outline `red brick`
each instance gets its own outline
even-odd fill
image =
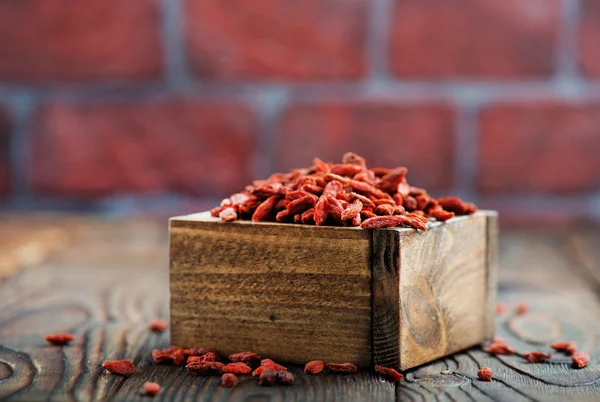
[[[286,79],[299,80],[322,79],[351,79],[364,76],[366,68],[365,42],[368,0],[304,0],[300,1],[278,0],[233,0],[229,1],[213,0],[187,0],[185,13],[187,46],[193,71],[202,78],[235,79]]]
[[[486,193],[572,193],[600,189],[600,137],[599,133],[600,121],[600,103],[592,104],[584,104],[556,102],[544,103],[521,103],[493,105],[483,111],[480,118],[479,173],[479,188]]]
[[[584,73],[589,76],[600,77],[600,2],[597,0],[582,0],[582,6],[579,37],[579,48],[580,64]]]
[[[1,108],[0,110],[0,197],[8,195],[10,187],[10,143],[11,125],[9,113]]]
[[[163,100],[140,103],[78,104],[57,103],[43,107],[38,117],[33,139],[32,183],[36,193],[75,196],[103,196],[121,193],[157,193],[175,191],[207,196],[221,196],[243,188],[252,178],[252,161],[255,144],[256,126],[254,116],[243,106],[179,100]]]
[[[560,7],[560,0],[504,0],[500,1],[478,0],[396,0],[394,8],[390,34],[391,48],[391,67],[394,74],[401,77],[442,79],[454,77],[504,78],[530,76],[548,76],[553,70],[556,50]]]
[[[19,0],[15,1],[0,1],[0,79],[8,80],[41,82],[59,80],[69,81],[111,79],[148,79],[158,77],[162,68],[159,18],[156,1],[150,0]]]
[[[370,103],[364,102],[320,104],[297,106],[288,111],[283,120],[283,128],[277,149],[278,170],[310,166],[315,155],[325,160],[339,162],[343,153],[347,151],[354,151],[364,156],[370,166],[394,167],[405,166],[409,168],[408,180],[412,185],[445,191],[451,187],[453,171],[454,129],[454,112],[450,107],[441,104],[404,106],[387,103]]]

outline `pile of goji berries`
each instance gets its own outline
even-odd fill
[[[463,201],[456,197],[433,198],[424,189],[411,186],[406,181],[407,168],[401,167],[392,169],[384,168],[367,168],[365,159],[353,153],[349,152],[343,155],[341,164],[328,163],[316,158],[311,168],[298,169],[288,173],[277,173],[264,180],[256,180],[243,191],[224,199],[219,207],[213,208],[210,212],[213,217],[219,217],[224,221],[229,222],[238,219],[250,219],[254,221],[272,221],[286,223],[296,223],[312,225],[357,226],[368,229],[402,226],[423,230],[428,230],[426,225],[430,218],[440,221],[445,221],[459,215],[470,215],[478,209],[474,204]]]

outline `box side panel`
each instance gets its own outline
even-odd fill
[[[419,365],[479,343],[485,338],[488,321],[487,312],[488,282],[486,266],[487,257],[486,252],[486,216],[481,214],[472,217],[440,225],[425,232],[400,235],[401,260],[400,269],[400,354],[401,368],[405,369]]]
[[[496,213],[489,213],[486,218],[487,249],[486,260],[487,288],[486,323],[485,338],[490,340],[494,334],[496,302],[497,295],[498,273],[498,214]]]
[[[196,221],[172,220],[170,239],[172,343],[185,347],[198,346],[210,346],[224,354],[250,350],[271,358],[287,362],[304,363],[313,359],[332,361],[350,361],[364,366],[371,363],[371,301],[370,232],[358,230],[288,225],[273,225],[229,224],[216,221]]]

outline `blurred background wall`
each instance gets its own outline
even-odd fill
[[[0,0],[0,209],[62,209],[124,213],[155,210],[181,212],[202,210],[255,178],[293,167],[308,166],[315,155],[336,162],[347,149],[364,155],[372,165],[408,166],[410,184],[429,188],[434,195],[457,194],[488,208],[500,209],[504,225],[563,225],[600,223],[600,0],[587,0],[53,0]]]

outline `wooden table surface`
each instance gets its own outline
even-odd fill
[[[168,259],[166,219],[124,220],[66,216],[13,216],[0,216],[0,400],[19,401],[106,400],[129,401],[150,399],[139,394],[144,381],[158,381],[164,388],[154,400],[175,401],[186,400],[211,401],[234,400],[257,401],[368,400],[376,401],[421,400],[457,401],[600,400],[600,298],[600,232],[556,233],[552,231],[503,233],[500,242],[499,299],[510,307],[510,312],[496,318],[496,333],[523,353],[537,350],[548,351],[550,342],[563,339],[577,341],[581,350],[588,351],[592,357],[589,366],[580,370],[571,368],[569,357],[556,354],[545,364],[527,364],[520,355],[492,357],[477,347],[407,372],[404,382],[394,385],[364,369],[355,375],[336,375],[304,376],[301,367],[292,367],[297,383],[292,387],[257,387],[255,378],[241,379],[233,390],[219,386],[219,377],[199,377],[187,373],[185,368],[155,365],[150,356],[151,349],[169,346],[169,334],[152,334],[147,329],[148,320],[157,317],[168,318]],[[139,369],[128,379],[105,373],[100,366],[105,359],[132,359]],[[78,338],[71,346],[61,348],[48,346],[43,335],[55,332],[73,332]],[[475,372],[485,365],[494,370],[494,381],[489,383],[478,381]],[[531,311],[523,316],[513,315],[512,308],[521,301],[530,303]]]

